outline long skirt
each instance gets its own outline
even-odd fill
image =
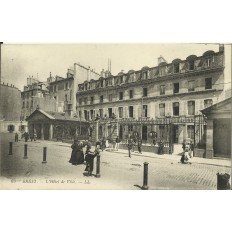
[[[71,163],[74,165],[83,164],[84,162],[84,153],[81,151],[72,151],[71,157],[69,161]]]

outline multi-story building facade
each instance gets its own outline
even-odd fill
[[[21,113],[21,120],[25,120],[31,113],[35,111],[38,106],[44,109],[44,110],[55,111],[55,99],[50,96],[47,88],[47,84],[45,82],[41,82],[33,77],[29,77],[28,79],[27,77],[27,84],[28,85],[24,86],[24,89],[21,93],[22,106]]]
[[[137,120],[143,118],[153,119],[169,117],[177,118],[184,117],[193,117],[202,113],[199,111],[218,102],[224,89],[224,49],[221,45],[218,52],[211,51],[207,51],[201,56],[190,55],[185,60],[175,59],[170,63],[161,62],[155,67],[144,67],[140,70],[135,71],[131,70],[127,73],[121,72],[114,76],[107,72],[98,79],[86,81],[78,85],[77,94],[77,112],[80,120],[94,120],[97,118],[115,118],[119,119],[126,118]],[[194,138],[194,127],[192,122],[177,123],[173,127],[173,141],[176,143],[182,143],[184,138]],[[147,135],[150,129],[144,127],[142,133],[143,139],[147,140]],[[124,132],[118,127],[117,134],[122,137]],[[133,128],[127,128],[127,131],[133,131]]]

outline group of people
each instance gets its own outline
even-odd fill
[[[32,142],[34,140],[35,142],[37,138],[37,134],[35,132],[34,134],[32,133],[29,134],[28,132],[24,132],[22,135],[22,138],[26,139],[25,140],[25,142],[28,142],[29,138],[30,138]],[[17,132],[15,134],[15,142],[18,142],[19,140],[19,136]]]
[[[188,164],[187,163],[191,164],[191,163],[193,156],[194,145],[192,141],[192,140],[188,142],[187,140],[184,140],[182,146],[183,151],[180,162],[184,164]]]
[[[83,164],[86,162],[86,166],[85,171],[87,171],[87,175],[91,177],[94,166],[94,158],[98,155],[100,155],[100,147],[96,142],[96,147],[94,152],[92,151],[91,150],[91,144],[88,142],[84,142],[77,140],[79,139],[74,139],[74,143],[71,146],[72,150],[71,157],[69,161],[72,165],[76,165]],[[83,147],[86,147],[85,152],[84,151]]]
[[[142,140],[140,136],[133,136],[129,135],[128,138],[127,142],[128,152],[129,157],[131,158],[131,152],[135,152],[134,151],[135,146],[137,146],[138,149],[138,153],[141,154],[142,154]]]

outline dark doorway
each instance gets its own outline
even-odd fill
[[[142,140],[143,140],[147,141],[147,126],[142,126]]]
[[[178,133],[179,135],[178,130],[178,125],[173,125],[173,143],[178,143],[178,136],[179,138]]]
[[[108,108],[108,114],[109,118],[112,118],[112,108]]]
[[[47,124],[44,124],[44,140],[49,140],[49,126],[51,125]]]

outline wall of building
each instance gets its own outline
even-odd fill
[[[10,86],[6,84],[1,84],[0,87],[1,88],[0,91],[1,94],[0,99],[1,99],[0,104],[0,120],[13,121],[18,121],[20,120],[21,112],[21,94],[20,90],[12,86]]]

